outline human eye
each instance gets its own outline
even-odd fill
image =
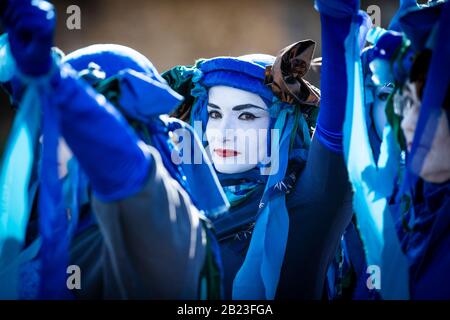
[[[220,119],[222,118],[222,114],[221,116],[220,112],[213,110],[212,110],[208,112],[208,117],[211,119]]]
[[[381,92],[378,96],[379,100],[384,101],[386,101],[390,94],[391,93],[385,92]]]
[[[258,117],[253,114],[248,112],[243,112],[245,113],[240,114],[238,118],[238,119],[246,121],[251,121],[257,118],[260,118]]]

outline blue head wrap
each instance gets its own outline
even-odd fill
[[[111,78],[118,82],[119,92],[114,103],[128,120],[135,125],[138,132],[142,138],[157,148],[167,169],[173,178],[177,180],[189,194],[192,200],[198,209],[210,214],[220,214],[228,209],[228,205],[214,171],[201,145],[190,126],[176,119],[167,117],[170,112],[179,105],[183,98],[170,88],[151,63],[145,56],[130,48],[112,44],[101,44],[87,47],[76,51],[66,56],[65,61],[78,71],[80,75],[93,84],[95,88],[108,97]],[[170,136],[175,132],[182,137],[191,136],[190,144],[192,153],[205,159],[191,164],[180,161],[179,165],[174,164],[172,156],[181,152]],[[204,197],[204,193],[208,191],[209,197]]]

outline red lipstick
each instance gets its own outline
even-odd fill
[[[223,157],[234,157],[241,153],[234,150],[226,149],[215,149],[214,151],[218,156]]]

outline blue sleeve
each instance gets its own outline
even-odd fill
[[[334,256],[342,235],[351,220],[352,214],[352,193],[345,164],[342,153],[334,153],[322,143],[313,139],[306,165],[298,179],[295,188],[286,198],[289,215],[289,230],[287,247],[277,295],[277,299],[321,299],[323,292],[328,267]]]
[[[322,0],[316,2],[316,6],[321,13],[322,27],[322,48],[321,103],[319,116],[314,138],[311,144],[306,165],[298,178],[294,190],[286,197],[286,204],[289,211],[289,226],[288,241],[277,293],[277,299],[322,299],[328,267],[334,256],[342,235],[352,218],[352,194],[342,150],[342,128],[345,116],[347,85],[344,42],[349,32],[353,17],[358,13],[357,1]]]
[[[322,58],[321,77],[321,97],[320,110],[317,122],[316,130],[314,136],[325,146],[330,150],[336,152],[342,152],[342,129],[345,116],[345,112],[347,89],[347,81],[345,57],[345,40],[349,32],[353,17],[358,13],[358,6],[353,4],[341,12],[337,12],[336,8],[328,8],[324,1],[317,1],[316,5],[321,13]]]
[[[184,189],[176,183],[165,168],[159,153],[155,148],[150,147],[150,155],[153,162],[147,176],[146,184],[137,194],[118,201],[105,203],[93,196],[92,203],[105,245],[102,255],[102,269],[108,280],[104,284],[104,298],[109,299],[198,299],[201,289],[199,285],[206,256],[205,232],[199,220],[199,212]]]
[[[119,112],[101,95],[70,72],[63,70],[53,83],[59,108],[61,132],[64,138],[85,172],[88,176],[93,190],[97,197],[105,201],[112,201],[124,198],[136,193],[143,187],[151,165],[151,161],[137,136]]]

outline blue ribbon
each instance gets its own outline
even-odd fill
[[[40,256],[41,262],[41,268],[40,290],[39,297],[43,299],[60,299],[69,297],[66,285],[66,270],[69,260],[68,220],[64,205],[62,190],[62,183],[58,175],[58,163],[57,154],[59,135],[58,108],[55,108],[50,98],[50,91],[42,91],[45,93],[41,97],[44,116],[43,119],[43,149],[41,163],[41,167],[39,201],[39,225],[42,247]],[[49,90],[49,87],[43,87],[42,90]]]

